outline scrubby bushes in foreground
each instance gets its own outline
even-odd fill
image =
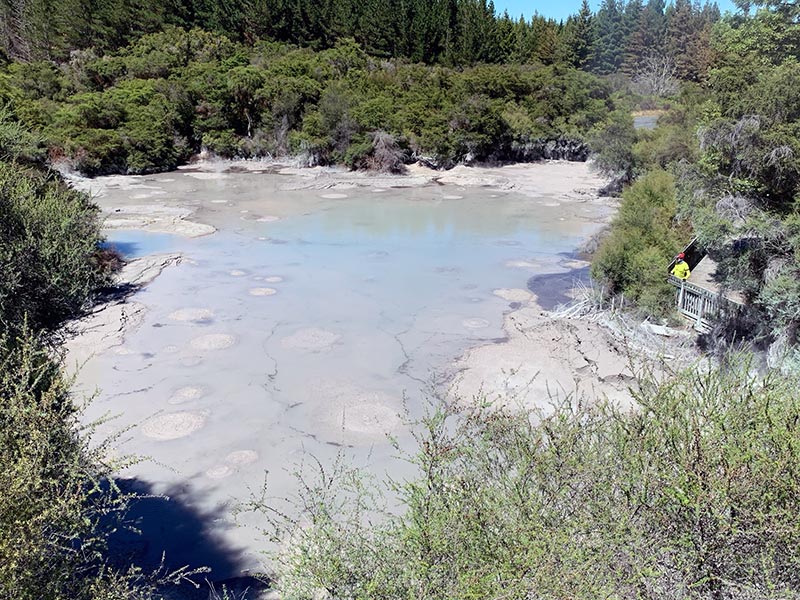
[[[87,437],[80,435],[79,413],[70,397],[69,384],[48,355],[29,337],[13,340],[6,337],[0,339],[0,505],[0,597],[27,600],[66,598],[95,600],[129,597],[127,577],[104,569],[105,542],[114,517],[126,507],[126,498],[114,490],[110,477],[111,467],[103,462],[104,446],[89,450]]]
[[[18,128],[3,121],[0,114],[0,149],[10,162],[0,162],[0,598],[19,600],[118,600],[147,597],[149,580],[135,570],[116,571],[108,566],[106,546],[111,529],[118,525],[130,498],[116,490],[112,476],[113,466],[104,460],[108,445],[88,442],[92,429],[80,426],[80,408],[73,403],[69,379],[63,375],[52,353],[54,331],[65,319],[79,313],[91,299],[97,287],[109,281],[109,264],[101,260],[98,211],[85,195],[68,188],[55,174],[44,172],[30,165],[37,159],[35,140],[17,136],[15,144],[4,144]]]
[[[54,174],[22,167],[18,164],[0,162],[0,286],[0,331],[18,332],[24,323],[34,331],[51,330],[66,319],[79,313],[99,287],[109,282],[109,272],[106,257],[99,246],[101,240],[98,208],[92,204],[86,195],[71,189]]]
[[[461,411],[441,405],[417,427],[419,450],[410,458],[418,474],[409,481],[382,485],[342,465],[305,480],[298,521],[276,517],[274,502],[254,504],[275,524],[275,541],[284,544],[278,559],[278,580],[284,598],[548,598],[653,598],[800,598],[800,523],[797,519],[800,503],[800,402],[796,393],[798,382],[775,375],[751,376],[748,363],[735,362],[724,369],[680,369],[660,384],[646,377],[631,409],[624,412],[610,405],[564,401],[545,411],[524,412],[483,405]],[[404,511],[399,515],[382,512],[387,493],[398,498]]]

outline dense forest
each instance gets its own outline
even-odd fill
[[[300,155],[310,164],[336,163],[399,170],[403,163],[423,156],[439,168],[473,160],[500,161],[548,158],[586,159],[588,136],[614,107],[614,82],[597,78],[611,73],[632,77],[645,94],[662,82],[653,76],[666,67],[670,78],[702,81],[712,59],[711,30],[720,17],[715,5],[697,6],[685,0],[666,6],[662,0],[623,3],[607,0],[594,15],[585,2],[580,12],[562,23],[536,16],[527,21],[496,15],[491,1],[468,0],[389,2],[245,2],[154,4],[146,9],[123,0],[105,3],[5,2],[0,41],[8,63],[0,71],[0,99],[17,119],[40,134],[51,157],[87,174],[148,172],[172,169],[203,149],[225,157]],[[387,156],[374,157],[379,146]]]
[[[137,0],[5,0],[0,3],[0,487],[0,598],[152,598],[164,574],[114,569],[106,545],[131,499],[117,489],[104,446],[91,445],[56,352],[60,326],[89,307],[109,281],[116,258],[102,251],[98,212],[87,197],[70,189],[48,165],[66,165],[88,174],[151,172],[172,169],[203,150],[222,156],[300,156],[309,164],[334,163],[393,171],[418,158],[438,167],[478,160],[592,159],[621,189],[620,211],[593,262],[593,275],[609,294],[621,294],[647,315],[669,316],[673,299],[661,268],[693,236],[718,262],[723,284],[744,294],[752,311],[722,316],[709,338],[723,365],[681,370],[660,383],[642,374],[632,412],[568,402],[546,416],[438,405],[417,427],[420,452],[407,458],[419,467],[419,477],[388,491],[408,509],[366,527],[386,490],[341,465],[334,479],[307,480],[303,528],[258,504],[271,518],[277,540],[291,534],[297,543],[275,563],[283,597],[387,598],[794,598],[800,596],[797,517],[800,509],[797,380],[800,315],[800,6],[781,0],[741,3],[753,9],[722,17],[714,4],[604,1],[596,13],[584,7],[563,23],[542,17],[516,20],[483,0],[293,0],[141,2]],[[725,353],[745,340],[768,351],[767,365]],[[634,130],[631,112],[657,108],[659,126],[653,131]]]
[[[321,0],[246,0],[156,1],[145,4],[137,0],[67,0],[59,3],[48,0],[8,0],[0,6],[3,28],[0,32],[0,45],[9,59],[67,61],[75,50],[94,49],[99,55],[127,46],[143,35],[164,30],[168,25],[184,29],[201,28],[247,46],[267,40],[320,50],[331,48],[343,39],[352,38],[371,56],[450,66],[471,65],[478,63],[561,63],[603,74],[618,72],[635,73],[649,55],[672,55],[679,65],[678,76],[695,80],[702,78],[711,58],[710,41],[712,25],[720,19],[719,9],[711,2],[702,6],[683,0],[668,4],[663,0],[605,1],[594,15],[585,1],[579,13],[561,22],[536,14],[529,20],[496,13],[492,0]]]

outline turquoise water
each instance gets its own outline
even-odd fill
[[[151,254],[174,252],[179,246],[181,241],[179,237],[169,234],[155,233],[133,230],[119,230],[108,233],[105,246],[116,250],[127,260],[138,258]]]
[[[280,176],[241,174],[206,180],[183,173],[139,180],[166,197],[196,206],[198,219],[218,227],[214,235],[193,239],[131,231],[109,233],[109,241],[133,256],[157,252],[182,251],[184,262],[168,269],[132,299],[149,307],[143,324],[119,347],[89,361],[79,377],[84,389],[100,389],[88,416],[121,415],[101,430],[107,435],[135,425],[123,438],[122,451],[152,458],[125,473],[147,483],[150,490],[179,497],[203,513],[215,514],[214,534],[244,554],[243,566],[255,567],[262,542],[252,517],[242,517],[245,527],[234,527],[230,508],[243,500],[269,476],[270,489],[277,495],[291,493],[296,483],[291,470],[310,455],[329,463],[341,449],[371,472],[402,477],[409,465],[397,460],[385,434],[395,435],[401,445],[410,445],[407,429],[398,415],[421,416],[429,389],[440,390],[453,371],[453,362],[470,347],[503,339],[503,315],[514,308],[493,293],[500,288],[525,288],[530,276],[560,272],[581,239],[597,228],[598,209],[583,206],[580,218],[563,219],[564,210],[550,199],[532,199],[492,190],[434,187],[380,191],[352,189],[327,199],[321,191],[282,191]],[[179,534],[148,543],[151,559],[166,549],[174,564],[209,560],[201,548],[188,546]],[[115,189],[99,199],[101,205],[128,201],[136,184]],[[218,566],[217,576],[230,576],[231,566]]]

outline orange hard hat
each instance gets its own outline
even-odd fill
[[[679,259],[681,259],[685,258],[685,254],[682,252],[677,255],[678,260]]]

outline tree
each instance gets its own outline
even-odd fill
[[[639,14],[638,22],[628,38],[623,66],[623,70],[628,73],[635,73],[642,62],[651,56],[657,56],[663,54],[663,44],[666,27],[666,21],[664,13],[665,5],[664,0],[650,0]]]
[[[577,68],[582,68],[586,66],[593,42],[592,31],[592,15],[588,0],[583,0],[580,10],[574,22],[574,27],[571,38],[574,55],[574,59],[570,63]]]
[[[677,70],[673,59],[669,56],[660,56],[651,55],[641,62],[632,80],[632,87],[635,92],[646,96],[667,97],[676,94],[679,88],[679,82],[675,75]]]
[[[622,15],[616,0],[604,0],[593,20],[593,43],[588,63],[591,71],[600,74],[609,74],[618,71],[622,63],[624,52],[624,41],[625,37],[622,20]]]

